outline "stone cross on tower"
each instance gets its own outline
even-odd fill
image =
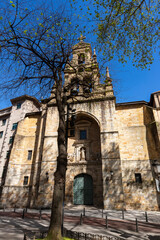
[[[87,38],[81,34],[81,36],[77,39],[81,41],[79,42],[83,42],[84,38],[85,39]]]

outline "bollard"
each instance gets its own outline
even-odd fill
[[[80,225],[82,225],[82,213],[80,216]]]
[[[85,208],[83,208],[83,216],[85,216]]]
[[[146,211],[145,214],[146,222],[148,222],[148,216]]]
[[[43,231],[41,235],[42,239],[44,238],[44,233]]]
[[[85,232],[85,240],[87,240],[87,234]]]
[[[24,232],[24,239],[22,240],[26,240],[27,238],[26,239],[26,234]]]
[[[3,205],[3,210],[5,213],[5,205]]]
[[[41,217],[42,211],[40,207],[39,213],[40,215],[39,214],[39,218],[41,221]]]
[[[14,208],[14,214],[16,211],[16,204]]]
[[[122,219],[124,219],[124,210],[122,208]]]
[[[62,221],[61,228],[61,235],[64,236],[64,230],[63,223]]]
[[[25,209],[23,209],[22,215],[22,219],[24,219],[25,215]]]
[[[103,217],[103,208],[102,210],[102,219]]]
[[[106,229],[108,229],[108,218],[106,213]]]
[[[136,217],[136,232],[138,232],[138,221]]]
[[[64,203],[63,201],[62,212],[62,218],[61,231],[62,237],[64,234]]]

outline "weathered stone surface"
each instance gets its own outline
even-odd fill
[[[110,209],[127,209],[158,210],[160,205],[160,194],[157,189],[155,181],[160,175],[160,173],[155,173],[155,165],[160,167],[160,119],[159,110],[153,102],[154,109],[145,102],[139,102],[116,104],[111,82],[111,80],[107,75],[107,84],[101,84],[99,78],[99,71],[95,53],[92,58],[92,53],[90,45],[82,42],[73,48],[73,61],[76,68],[83,67],[83,71],[77,74],[67,65],[65,72],[65,88],[76,76],[81,80],[91,77],[94,79],[91,93],[84,97],[82,95],[84,88],[81,86],[75,100],[69,102],[72,109],[75,109],[76,119],[74,129],[75,133],[71,135],[71,125],[69,125],[68,136],[68,162],[66,175],[65,196],[65,204],[73,204],[74,200],[74,194],[75,180],[77,176],[90,175],[93,186],[93,205]],[[36,114],[28,116],[19,123],[9,162],[6,181],[3,190],[1,198],[1,204],[5,204],[9,206],[18,205],[22,207],[26,206],[37,207],[50,207],[52,200],[54,181],[54,173],[56,170],[57,152],[57,146],[58,112],[53,98],[47,101],[43,101],[41,114]],[[78,64],[81,52],[85,58],[85,63]],[[32,150],[32,156],[31,160],[27,160],[28,150]],[[24,186],[24,177],[28,176],[28,181],[27,186]],[[50,96],[54,97],[54,87]],[[88,188],[79,190],[79,195],[81,190],[85,192]]]

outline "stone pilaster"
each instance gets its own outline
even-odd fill
[[[104,208],[107,209],[123,209],[124,207],[124,199],[122,183],[122,175],[121,164],[119,148],[118,133],[115,128],[115,102],[114,100],[110,100],[102,103],[101,108],[101,150],[102,162],[103,184],[103,194]]]

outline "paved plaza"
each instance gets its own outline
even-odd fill
[[[86,207],[84,212],[84,206],[71,206],[69,207],[65,207],[64,211],[65,215],[64,220],[64,227],[70,230],[79,232],[90,233],[97,235],[103,235],[125,239],[131,240],[132,239],[141,239],[160,240],[160,212],[147,211],[147,220],[146,217],[146,213],[142,211],[124,211],[124,215],[122,211],[109,210],[105,210],[97,209],[93,207]],[[23,220],[22,215],[24,209],[17,209],[14,213],[14,209],[0,209],[0,240],[23,240],[24,234],[28,232],[47,231],[49,225],[50,215],[50,210],[42,210],[42,215],[40,220],[40,214],[39,210],[28,209]],[[80,225],[80,214],[84,215],[82,221],[82,225]],[[138,222],[138,232],[136,232],[136,217]],[[108,221],[108,227],[106,230],[106,214]]]

